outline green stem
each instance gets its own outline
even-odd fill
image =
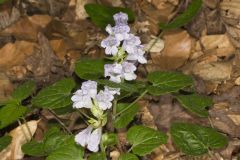
[[[112,115],[113,119],[114,120],[117,110],[117,100],[114,100],[113,103],[113,117]]]
[[[142,98],[143,98],[148,91],[149,90],[145,90],[142,94],[129,105],[121,111],[116,114],[115,117],[119,116],[121,114],[127,110],[136,103]]]
[[[24,117],[20,118],[24,121],[24,125],[26,125],[26,127],[29,133],[30,137],[31,140],[33,138],[33,136],[31,132],[30,128],[25,118]]]

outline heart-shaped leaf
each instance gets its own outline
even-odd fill
[[[186,123],[173,123],[171,127],[170,131],[174,144],[183,152],[188,155],[201,155],[207,153],[209,149],[218,149],[223,147],[227,145],[228,141],[227,142],[227,137],[219,133],[215,130],[212,128],[205,127],[198,125]]]
[[[208,112],[206,108],[213,105],[213,102],[211,98],[204,96],[203,96],[196,94],[192,94],[188,95],[178,95],[176,96],[177,100],[181,103],[181,105],[190,111],[201,117],[206,117],[208,116]]]
[[[32,102],[33,106],[37,107],[46,108],[52,109],[65,107],[71,104],[72,103],[71,98],[70,96],[71,92],[75,86],[75,82],[71,79],[70,78],[66,78],[57,82],[51,86],[48,87],[41,90],[36,97],[33,98]]]
[[[104,76],[104,64],[105,64],[104,60],[100,59],[83,59],[79,61],[76,64],[75,68],[75,72],[78,76],[79,77],[83,79],[90,80],[94,80]]]
[[[134,15],[132,11],[130,9],[118,7],[110,7],[102,5],[96,4],[86,4],[85,7],[85,9],[88,14],[95,25],[103,29],[109,24],[114,24],[113,16],[114,14],[119,12],[123,12],[127,14],[128,14],[129,20],[130,21],[134,21]]]
[[[143,156],[153,151],[158,146],[167,142],[167,136],[163,133],[159,131],[154,130],[154,129],[143,126],[134,126],[130,128],[127,133],[127,139],[130,144],[132,144],[132,149],[133,153],[139,155],[139,156]]]
[[[193,84],[193,81],[191,77],[178,72],[165,72],[158,71],[150,73],[149,73],[147,78],[150,83],[151,81],[152,85],[148,87],[148,92],[153,95],[160,95],[178,91],[179,90],[185,87],[190,86]]]
[[[12,141],[12,137],[7,135],[0,138],[0,151],[1,151],[7,147],[11,142]]]
[[[126,154],[121,154],[119,158],[119,160],[139,160],[137,156],[133,154],[129,153],[124,153]]]
[[[33,81],[28,81],[19,86],[13,91],[12,96],[15,99],[19,101],[21,101],[25,99],[31,95],[36,88],[36,83]]]
[[[126,110],[125,109],[131,104],[127,103],[121,103],[117,104],[117,113],[122,112],[124,109],[125,111],[118,116],[114,121],[114,127],[117,128],[123,128],[125,127],[131,122],[138,111],[140,107],[139,106],[138,104],[135,104],[130,107]]]

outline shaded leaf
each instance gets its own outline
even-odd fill
[[[11,102],[7,104],[0,109],[0,129],[1,129],[16,121],[19,118],[24,115],[27,111],[27,107],[22,106],[15,102],[15,104],[12,100]]]
[[[186,10],[181,14],[176,17],[173,21],[167,24],[159,24],[160,28],[161,29],[165,30],[178,28],[185,25],[186,24],[190,22],[193,18],[199,11],[201,8],[202,4],[202,0],[193,0]]]
[[[213,102],[211,98],[204,96],[203,96],[196,94],[193,94],[189,95],[178,95],[176,96],[177,100],[181,103],[181,105],[190,111],[201,117],[206,117],[208,116],[208,112],[206,108],[213,105]]]
[[[227,145],[228,141],[226,136],[222,135],[212,128],[205,127],[198,125],[186,123],[173,123],[170,130],[171,135],[174,143],[180,150],[186,154],[191,155],[201,155],[207,153],[209,148],[212,149],[216,149],[221,148]]]
[[[113,123],[115,128],[123,128],[125,127],[131,122],[138,111],[140,107],[139,106],[138,104],[134,104],[116,118]],[[118,104],[117,105],[117,112],[115,113],[118,113],[122,111],[131,104],[127,103],[120,103]]]
[[[120,89],[125,91],[128,92],[136,93],[140,93],[145,86],[146,85],[140,82],[130,82],[126,83],[128,82],[117,83],[111,82],[113,81],[106,80],[100,79],[102,80],[97,80],[98,83],[104,85],[114,88],[120,88]]]
[[[185,87],[190,86],[193,84],[193,81],[191,77],[178,72],[165,72],[158,71],[150,73],[149,73],[147,78],[150,83],[151,81],[152,85],[148,87],[148,92],[153,95],[160,95],[178,91],[179,90]]]
[[[117,135],[113,133],[106,133],[102,136],[102,140],[103,146],[107,147],[108,146],[112,146],[117,144],[118,138],[117,140]]]
[[[84,152],[82,147],[77,145],[76,144],[73,137],[72,137],[64,142],[58,149],[54,151],[48,156],[46,160],[77,160],[83,160]]]
[[[100,59],[83,59],[79,61],[76,64],[75,68],[75,72],[80,78],[88,80],[92,79],[93,80],[97,79],[101,77],[103,77],[104,73],[104,60]]]
[[[11,142],[12,141],[12,137],[7,135],[0,138],[0,151],[1,151],[7,147]]]
[[[162,144],[165,144],[167,141],[167,136],[163,133],[159,131],[154,130],[154,129],[143,126],[134,126],[130,128],[127,133],[127,139],[130,144],[132,144],[132,149],[133,153],[139,155],[139,156],[143,156],[151,152],[157,147]]]
[[[31,141],[23,145],[22,148],[21,148],[24,153],[28,155],[36,157],[46,156],[49,155],[45,152],[44,147],[44,143],[40,143],[34,140]]]
[[[14,98],[20,101],[25,99],[31,95],[36,88],[36,83],[33,81],[28,81],[19,86],[13,91],[12,96]]]
[[[33,98],[32,102],[33,106],[52,109],[65,107],[71,104],[72,103],[70,95],[72,90],[75,86],[75,82],[71,79],[70,78],[66,78],[57,82],[51,86],[48,87],[41,90],[36,97]]]
[[[114,24],[113,16],[115,13],[122,12],[127,13],[129,18],[129,21],[134,21],[134,14],[130,9],[118,7],[110,7],[102,5],[96,4],[87,4],[84,6],[86,11],[95,25],[103,29],[104,28],[109,24]]]
[[[104,154],[105,153],[94,153],[90,154],[90,155],[88,159],[89,160],[106,160],[106,158]]]
[[[119,160],[139,160],[137,156],[133,154],[129,153],[124,153],[126,154],[121,154],[119,158]]]

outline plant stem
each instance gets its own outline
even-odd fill
[[[114,100],[113,103],[113,117],[112,115],[114,121],[115,117],[117,110],[117,100]]]
[[[115,117],[115,118],[127,110],[136,103],[142,98],[143,98],[148,91],[149,90],[145,90],[142,94],[129,105],[121,111],[116,114]]]
[[[48,110],[54,117],[63,128],[65,131],[71,135],[72,135],[72,133],[67,127],[60,119],[58,116],[53,110],[49,109]]]
[[[25,126],[26,124],[26,127],[29,133],[30,137],[31,140],[33,136],[32,134],[29,126],[25,118],[24,117],[20,118],[23,119],[24,123]]]

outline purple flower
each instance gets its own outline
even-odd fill
[[[130,27],[127,25],[117,25],[113,27],[113,35],[120,41],[121,41],[128,38],[129,37]]]
[[[82,83],[81,89],[82,89],[83,94],[88,95],[92,98],[96,98],[95,97],[97,93],[97,82],[89,80],[87,81]]]
[[[113,88],[105,86],[104,89],[104,91],[108,92],[109,94],[116,95],[114,94],[120,95],[120,88]]]
[[[83,94],[85,93],[81,90],[77,90],[71,98],[71,99],[73,102],[73,108],[91,108],[93,105],[91,98],[88,94]]]
[[[113,16],[116,26],[117,25],[127,25],[128,17],[129,16],[125,13],[121,12],[118,13]]]
[[[136,36],[132,35],[134,34],[129,34],[129,35],[128,39],[125,39],[123,43],[123,47],[125,51],[127,51],[130,55],[130,53],[134,53],[135,49],[136,51],[137,45],[138,47],[141,43],[140,38]]]
[[[144,46],[140,45],[138,46],[137,46],[133,49],[136,50],[132,53],[129,53],[127,56],[126,60],[133,61],[137,61],[142,64],[148,63],[147,62],[147,61],[145,57],[144,56],[145,51],[144,50]]]
[[[96,100],[99,108],[101,108],[103,110],[110,109],[112,106],[112,102],[111,102],[114,98],[115,97],[111,94],[108,93],[110,92],[103,91],[101,90],[96,97]]]
[[[101,45],[104,49],[105,47],[105,53],[108,55],[116,55],[118,51],[118,46],[120,45],[120,41],[115,37],[113,36],[109,36],[101,42]]]
[[[83,147],[87,147],[90,151],[95,152],[97,152],[99,150],[99,146],[102,134],[102,128],[98,128],[93,131],[93,128],[90,126],[87,127],[87,128],[80,132],[75,136],[75,142]]]
[[[123,69],[122,76],[124,79],[130,81],[136,79],[137,76],[136,75],[134,72],[136,71],[136,66],[132,63],[126,61],[125,60],[122,64]]]
[[[113,63],[115,64],[105,64],[104,67],[104,72],[105,70],[104,75],[106,77],[110,77],[110,81],[117,82],[115,83],[120,83],[121,81],[122,65],[117,63]]]

